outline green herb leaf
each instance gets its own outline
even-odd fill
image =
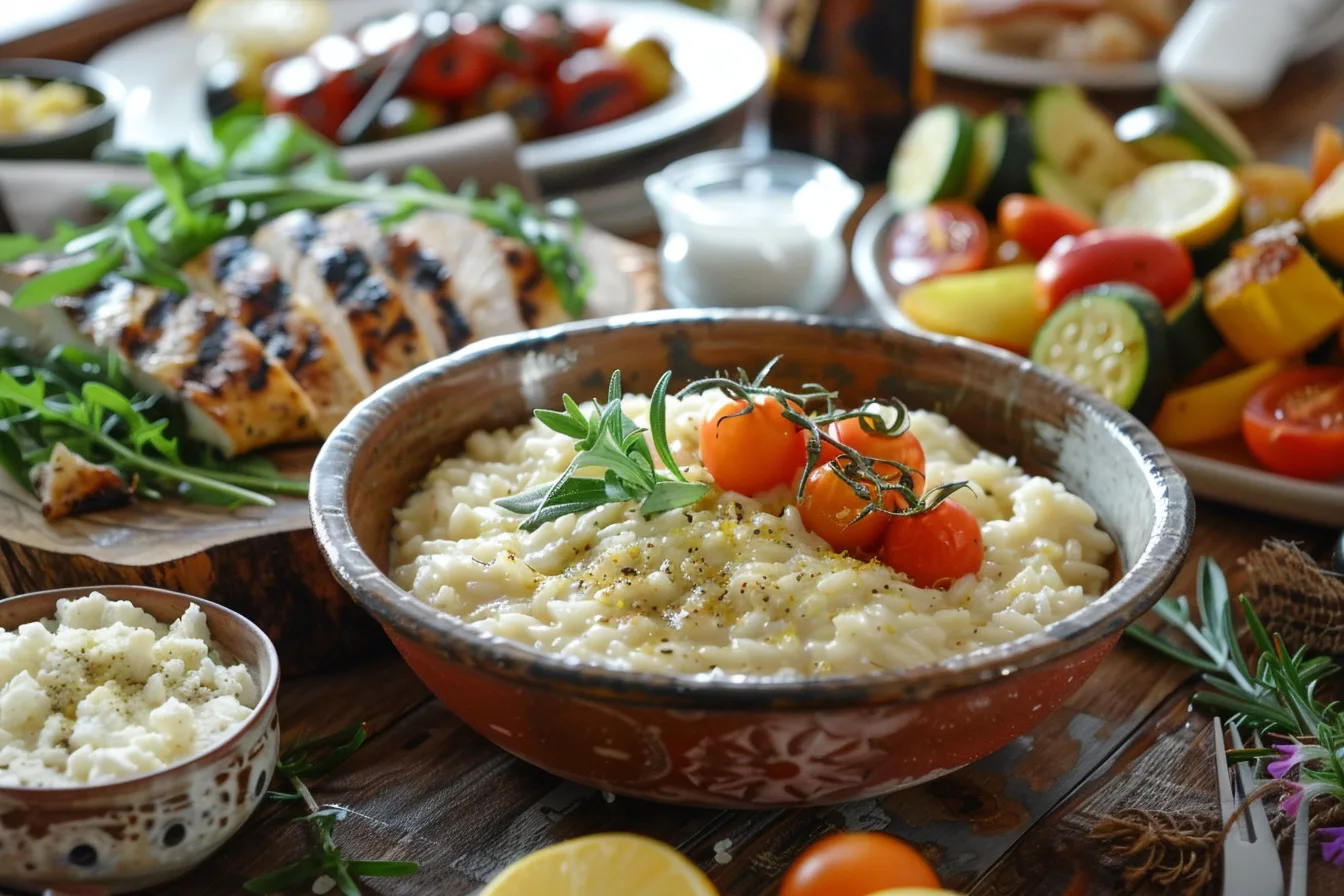
[[[533,412],[537,419],[552,430],[566,436],[577,439],[585,438],[588,433],[587,420],[576,420],[568,414],[545,409],[538,409]]]
[[[650,413],[650,432],[655,449],[667,470],[681,482],[687,482],[668,444],[666,430],[666,398],[672,377],[672,372],[667,370],[659,380],[651,396]]]
[[[347,870],[354,876],[367,877],[402,877],[414,875],[419,871],[419,863],[406,861],[353,860],[346,863]]]
[[[641,505],[641,512],[646,516],[652,516],[693,504],[710,491],[711,486],[701,483],[666,481],[657,482]]]
[[[33,489],[29,475],[30,464],[25,460],[23,452],[14,436],[9,431],[8,423],[0,421],[0,468],[4,469],[8,475],[31,493]]]
[[[120,246],[108,246],[86,261],[48,272],[25,282],[14,294],[11,305],[16,311],[43,305],[55,297],[66,295],[77,296],[87,291],[117,269],[123,259],[124,251]]]
[[[309,855],[298,861],[271,872],[250,879],[243,884],[244,889],[252,893],[266,894],[286,892],[308,883],[323,872],[323,862],[320,856]]]
[[[35,237],[24,234],[0,234],[0,264],[11,262],[30,254],[40,251],[43,246],[43,242]]]
[[[604,480],[585,477],[571,477],[560,482],[558,487],[552,482],[506,498],[499,499],[494,503],[510,512],[520,514],[533,514],[541,507],[548,496],[554,501],[566,503],[583,503],[587,501],[604,499],[606,495],[606,484]],[[598,506],[606,501],[600,500]]]

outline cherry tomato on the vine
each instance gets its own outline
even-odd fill
[[[840,476],[831,464],[816,467],[808,476],[798,508],[803,524],[808,530],[822,538],[836,551],[860,552],[872,550],[882,538],[891,517],[875,511],[864,514],[865,509],[874,501],[876,489],[872,484],[865,484],[866,497],[861,497]],[[882,506],[893,511],[903,504],[898,493],[888,492],[882,497]],[[889,475],[879,464],[875,471],[880,475]]]
[[[1344,368],[1324,366],[1293,369],[1275,375],[1252,394],[1243,411],[1242,428],[1245,442],[1257,461],[1272,472],[1305,479],[1321,481],[1344,477]]]
[[[865,456],[904,465],[914,471],[914,490],[917,496],[922,495],[925,485],[925,455],[921,443],[908,429],[899,436],[892,437],[865,430],[860,418],[847,418],[828,425],[827,432],[829,436]],[[828,463],[841,455],[839,450],[828,443],[822,442],[820,463]]]
[[[881,832],[832,834],[814,843],[797,858],[786,874],[778,896],[866,896],[886,890],[907,887],[939,888],[940,883],[934,870],[917,849],[905,842]]]
[[[758,398],[749,412],[740,414],[747,406],[746,401],[734,400],[724,405],[702,423],[700,433],[700,451],[702,462],[720,488],[751,496],[791,482],[806,462],[806,443],[804,431],[783,416],[783,406],[774,397]]]
[[[951,499],[939,503],[934,509],[915,516],[892,518],[884,536],[880,552],[881,561],[909,578],[919,588],[946,588],[962,576],[977,573],[983,564],[984,550],[979,520],[963,505]]]

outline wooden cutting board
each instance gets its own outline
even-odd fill
[[[339,588],[321,557],[311,530],[306,500],[280,497],[273,508],[248,507],[233,512],[171,500],[138,503],[116,510],[47,523],[35,498],[22,486],[0,472],[0,596],[61,587],[94,587],[104,584],[145,584],[200,596],[231,607],[259,624],[276,643],[286,675],[305,674],[368,652],[386,643],[379,629]],[[589,305],[589,316],[599,317],[654,309],[662,304],[655,251],[596,230],[587,230],[581,244],[600,282]],[[316,454],[316,446],[274,452],[271,456],[283,471],[295,475],[305,474]]]

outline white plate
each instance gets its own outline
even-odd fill
[[[1334,483],[1309,482],[1278,475],[1249,466],[1178,450],[1168,451],[1187,478],[1195,494],[1200,497],[1320,525],[1344,526],[1344,480]],[[923,331],[900,311],[882,273],[880,255],[882,243],[893,214],[884,196],[863,218],[856,232],[851,259],[855,278],[877,314],[893,328],[918,333]]]
[[[987,51],[981,48],[972,32],[958,28],[932,30],[925,39],[925,53],[929,66],[938,73],[976,81],[1014,87],[1035,87],[1061,83],[1072,83],[1091,90],[1133,90],[1155,88],[1162,82],[1156,60],[1108,65],[1073,63]],[[1296,61],[1305,60],[1344,40],[1344,5],[1330,11],[1322,22],[1308,33],[1294,55]]]
[[[671,96],[649,108],[611,124],[527,144],[519,149],[519,166],[536,175],[545,191],[547,182],[662,143],[739,111],[765,87],[768,58],[758,41],[743,30],[723,20],[691,8],[661,0],[636,4],[612,0],[572,3],[576,14],[614,21],[616,30],[658,36],[668,43],[679,76]],[[186,144],[199,151],[209,146],[209,126],[204,106],[203,82],[196,58],[198,39],[183,16],[147,27],[109,45],[90,62],[122,80],[130,95],[117,127],[116,141],[129,147],[167,149]],[[332,29],[346,30],[367,19],[406,10],[411,0],[347,0],[332,3]]]

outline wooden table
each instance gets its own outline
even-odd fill
[[[605,795],[555,778],[508,756],[468,729],[432,698],[401,661],[390,655],[326,675],[286,681],[281,694],[281,719],[290,742],[365,721],[371,737],[355,758],[314,787],[318,800],[350,808],[336,835],[348,856],[419,861],[422,871],[410,879],[369,881],[365,894],[469,894],[510,862],[550,843],[597,831],[634,831],[672,842],[705,869],[726,896],[755,896],[774,892],[781,873],[804,846],[831,830],[885,830],[914,842],[935,862],[946,884],[976,895],[1074,896],[1129,892],[1090,834],[1099,800],[1145,809],[1169,805],[1173,792],[1215,808],[1208,718],[1187,708],[1197,681],[1188,670],[1124,640],[1088,684],[1034,732],[981,762],[933,783],[878,799],[821,809],[748,813],[673,808]],[[1344,109],[1344,57],[1341,50],[1291,70],[1273,101],[1241,118],[1265,156],[1301,153],[1317,120],[1335,120]],[[269,804],[214,858],[184,881],[156,892],[209,896],[240,893],[243,880],[295,860],[311,846],[290,805]],[[1236,561],[1268,537],[1296,540],[1318,556],[1325,553],[1330,532],[1202,501],[1190,560],[1174,591],[1193,594],[1193,559],[1211,555],[1228,570],[1234,589],[1244,582]],[[0,33],[0,57],[40,46],[54,55],[77,56],[92,48],[88,27],[51,31],[8,45]],[[942,85],[942,98],[982,109],[1008,94],[961,82]],[[1344,874],[1315,858],[1311,893],[1344,892]],[[1128,108],[1148,98],[1138,95],[1112,98],[1116,108]],[[104,12],[125,0],[83,0]],[[850,310],[860,303],[852,291],[839,307]],[[1145,892],[1176,892],[1151,882]]]

